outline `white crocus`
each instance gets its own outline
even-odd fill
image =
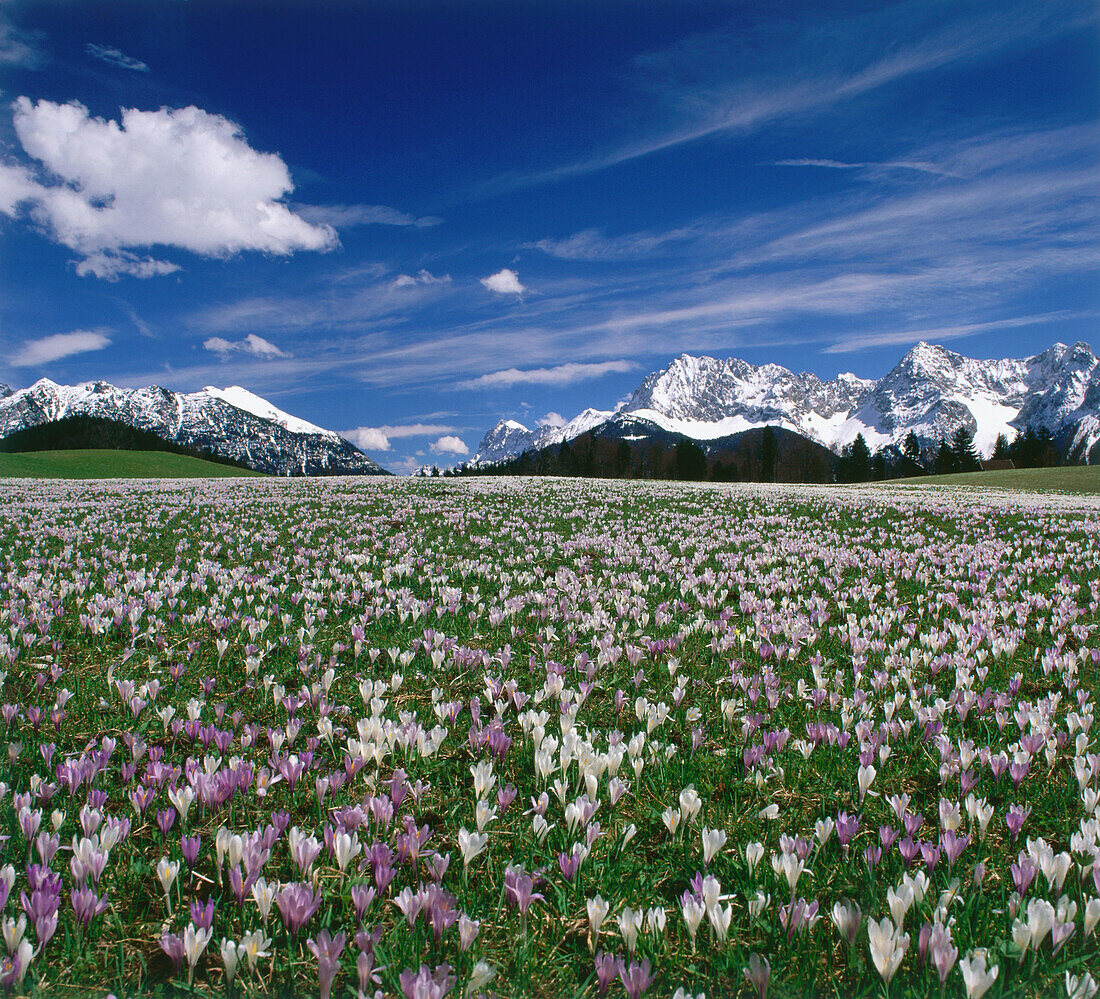
[[[880,922],[868,919],[868,933],[870,953],[875,967],[883,980],[888,984],[900,966],[910,943],[910,937],[894,926],[889,917],[884,917]]]
[[[722,829],[709,829],[704,827],[701,831],[704,865],[709,865],[713,858],[723,848],[727,841],[727,833]]]
[[[967,999],[980,999],[996,980],[999,973],[999,966],[995,965],[991,968],[987,967],[987,956],[984,950],[980,949],[971,952],[964,958],[959,961],[959,968],[964,980],[967,995]]]

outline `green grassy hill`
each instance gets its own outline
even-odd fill
[[[908,485],[955,485],[1035,491],[1051,491],[1082,494],[1100,493],[1100,465],[1087,466],[1015,469],[890,480],[891,484]]]
[[[187,478],[253,476],[258,473],[189,456],[160,451],[110,450],[66,450],[13,453],[0,453],[0,477],[58,478],[65,479],[133,478]]]

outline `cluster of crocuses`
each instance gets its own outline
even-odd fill
[[[1100,762],[1094,729],[1100,590],[1100,513],[1092,502],[880,490],[770,489],[525,480],[451,483],[329,481],[15,486],[0,513],[0,720],[9,745],[3,787],[14,821],[0,845],[1,988],[114,982],[122,993],[170,976],[199,989],[351,991],[437,997],[461,992],[724,995],[737,985],[762,999],[775,979],[794,992],[821,982],[923,994],[943,987],[975,998],[1004,991],[1092,996],[1100,903]],[[136,939],[146,940],[142,961],[107,958]]]

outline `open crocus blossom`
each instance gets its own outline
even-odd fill
[[[178,987],[258,999],[273,988],[290,994],[513,995],[726,995],[743,965],[745,993],[798,994],[825,980],[837,994],[940,993],[1091,996],[1100,908],[1100,739],[1094,679],[1100,664],[1100,507],[1092,497],[859,487],[449,477],[443,480],[276,479],[61,483],[5,479],[0,514],[0,737],[9,748],[0,777],[0,803],[11,819],[0,840],[0,989],[83,995],[92,981],[120,995]]]

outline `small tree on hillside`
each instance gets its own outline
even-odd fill
[[[960,425],[953,435],[951,443],[951,450],[956,471],[965,472],[980,470],[980,465],[978,454],[974,444],[974,434],[964,425]]]
[[[941,437],[939,443],[933,463],[933,468],[934,474],[949,474],[956,471],[954,455],[950,446],[945,438]]]
[[[906,476],[924,475],[925,470],[921,460],[921,451],[920,442],[914,431],[910,430],[903,443],[902,468],[902,474]]]

